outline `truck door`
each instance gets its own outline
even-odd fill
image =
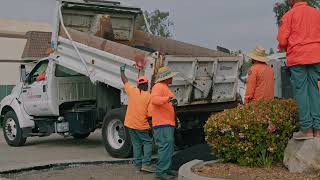
[[[30,73],[27,80],[22,89],[22,94],[21,94],[23,101],[23,105],[26,112],[30,115],[36,116],[40,116],[47,115],[49,110],[48,107],[48,100],[47,87],[48,83],[47,78],[47,69],[49,61],[47,60],[43,60],[36,65]]]

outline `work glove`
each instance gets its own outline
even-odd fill
[[[176,98],[170,97],[169,96],[169,101],[173,106],[177,106],[178,104],[178,102]]]
[[[122,64],[120,67],[120,72],[124,73],[126,68],[126,64]]]

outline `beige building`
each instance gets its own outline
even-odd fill
[[[50,42],[50,33],[45,32],[51,32],[51,28],[48,23],[44,23],[25,21],[21,21],[5,19],[0,19],[0,100],[6,95],[10,93],[12,88],[20,81],[20,73],[19,68],[21,64],[27,64],[38,58],[44,57],[45,56],[44,52]],[[37,31],[35,32],[28,32],[30,31]]]

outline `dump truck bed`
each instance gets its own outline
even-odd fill
[[[109,5],[103,6],[99,6],[99,11],[92,11],[91,5],[86,3],[68,3],[68,1],[63,1],[64,5],[62,11],[64,21],[66,28],[56,27],[56,32],[53,38],[53,44],[57,45],[55,52],[51,55],[59,64],[86,75],[94,82],[101,82],[118,89],[123,90],[123,85],[121,81],[119,68],[121,64],[127,64],[127,69],[126,74],[129,80],[134,83],[139,75],[145,75],[151,80],[150,85],[154,82],[158,69],[163,66],[168,66],[171,70],[179,73],[173,80],[171,88],[176,94],[180,106],[236,101],[236,95],[237,79],[241,62],[240,57],[174,40],[156,36],[143,32],[134,30],[134,21],[138,10],[130,8],[128,12],[125,7],[114,5],[110,8]],[[111,34],[115,34],[112,40],[108,40],[102,37],[97,37],[97,33],[93,33],[93,26],[96,27],[98,18],[111,18],[112,26],[115,30]],[[140,71],[137,69],[135,56],[145,56],[145,67]],[[142,46],[150,49],[159,50],[166,55],[161,55],[158,53],[151,53],[135,48],[135,46]],[[126,104],[127,100],[126,95],[122,92],[121,99],[122,103]],[[84,63],[76,52],[74,45],[78,48],[81,57],[83,57]],[[66,31],[69,33],[73,40],[74,46],[68,38]],[[123,15],[124,10],[128,15]]]
[[[225,57],[204,57],[182,56],[174,56],[166,55],[165,60],[155,58],[149,56],[144,70],[140,72],[150,79],[155,79],[155,73],[159,67],[157,64],[160,60],[162,65],[168,66],[171,70],[179,73],[174,79],[171,89],[176,93],[179,105],[183,106],[187,105],[204,104],[222,102],[227,102],[236,100],[236,92],[238,72],[239,72],[240,58],[235,56]],[[119,68],[121,64],[127,64],[127,69],[126,74],[129,80],[134,83],[138,76],[139,72],[135,66],[136,62],[130,59],[115,55],[102,50],[79,43],[75,43],[86,62],[89,71],[88,75],[83,63],[79,58],[72,45],[70,40],[59,36],[59,45],[54,58],[59,64],[78,72],[89,76],[92,81],[97,82],[101,82],[118,89],[123,90],[123,85],[120,76]],[[125,104],[127,103],[125,94],[122,98],[122,102]]]

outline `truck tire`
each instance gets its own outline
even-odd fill
[[[126,158],[131,157],[132,153],[132,146],[130,138],[128,131],[124,126],[124,119],[126,110],[121,108],[120,109],[116,109],[112,110],[105,116],[104,121],[102,127],[102,136],[104,145],[107,151],[112,157],[119,158]]]
[[[78,140],[87,138],[90,134],[90,133],[81,134],[77,133],[76,133],[72,134],[72,135],[74,139],[78,139]]]
[[[14,111],[9,111],[4,115],[3,126],[3,131],[4,137],[6,141],[9,146],[17,147],[21,146],[25,144],[27,138],[25,137],[23,137],[23,132],[21,128],[20,127],[18,119]]]

